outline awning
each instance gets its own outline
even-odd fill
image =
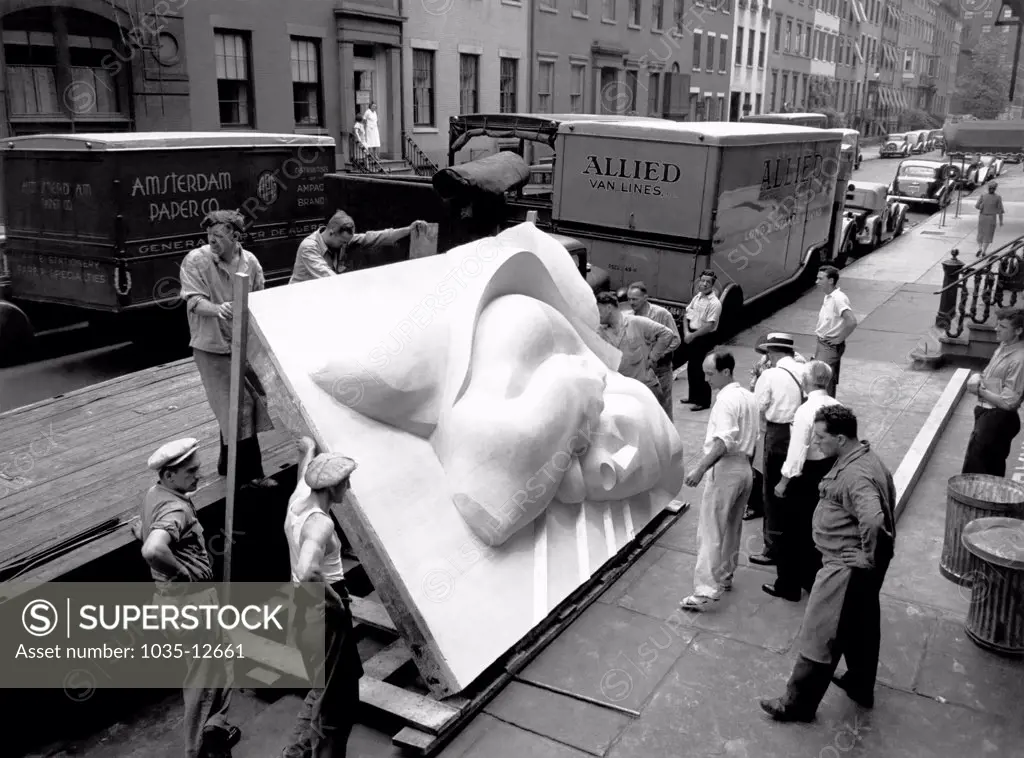
[[[883,47],[883,53],[885,57],[893,66],[898,67],[898,62],[897,62],[895,53],[891,46],[886,43]]]
[[[867,22],[867,15],[860,0],[853,0],[853,7],[858,23],[863,24]]]
[[[862,51],[860,46],[859,41],[854,41],[854,50],[857,57],[862,64],[866,61]]]
[[[1024,160],[1024,120],[970,121],[945,125],[943,132],[948,152],[953,155],[961,155],[971,153],[991,154],[1002,158],[1014,156]]]
[[[879,93],[880,97],[883,107],[888,108],[894,107],[894,102],[892,97],[892,93],[886,88],[880,88]]]

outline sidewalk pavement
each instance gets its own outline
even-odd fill
[[[732,590],[717,609],[704,614],[685,614],[677,603],[692,590],[700,490],[685,489],[679,497],[693,506],[638,562],[534,661],[440,754],[449,758],[608,756],[612,758],[727,755],[764,758],[805,756],[1024,756],[1024,723],[1019,719],[1024,692],[1024,665],[983,652],[962,631],[970,594],[942,578],[937,569],[944,528],[946,479],[959,470],[971,423],[972,404],[965,399],[954,409],[897,528],[896,555],[883,591],[883,638],[875,709],[858,708],[832,686],[811,725],[774,724],[762,714],[757,700],[782,694],[789,673],[806,600],[796,604],[767,596],[759,587],[775,573],[750,564],[746,557],[761,550],[761,521],[745,523],[741,563]],[[953,246],[971,252],[976,225],[972,194],[955,219],[955,206],[844,269],[839,284],[850,297],[861,324],[848,342],[837,397],[857,411],[862,433],[894,473],[953,374],[952,368],[929,372],[911,370],[911,350],[938,351],[938,340],[932,332],[943,261]],[[822,295],[812,291],[731,342],[743,382],[755,358],[754,341],[767,330],[792,332],[802,353],[813,355],[815,323]],[[1024,232],[1024,174],[999,178],[1009,223],[997,231],[996,245]],[[692,413],[679,406],[675,418],[691,466],[699,455],[709,412]],[[686,397],[685,380],[676,381],[675,398]],[[608,706],[553,693],[552,687]]]

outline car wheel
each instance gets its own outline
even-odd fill
[[[893,232],[893,238],[900,236],[903,233],[906,219],[905,215],[900,217],[895,228]]]
[[[853,237],[848,234],[834,262],[835,267],[839,269],[845,268],[854,256],[855,252],[855,247]]]

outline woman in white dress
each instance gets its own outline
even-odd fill
[[[372,102],[363,114],[366,146],[370,153],[375,157],[379,157],[380,137],[378,122],[378,116],[376,110],[376,103]]]

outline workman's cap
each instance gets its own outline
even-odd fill
[[[770,349],[793,352],[795,351],[795,342],[792,335],[784,333],[770,333],[757,348],[757,352],[763,353]]]
[[[330,488],[345,482],[357,467],[357,463],[352,459],[336,453],[324,453],[316,456],[309,465],[305,474],[304,481],[311,489],[318,490]]]
[[[170,466],[175,466],[183,462],[198,450],[199,446],[198,440],[194,438],[185,438],[164,444],[148,459],[148,468],[158,471]]]

